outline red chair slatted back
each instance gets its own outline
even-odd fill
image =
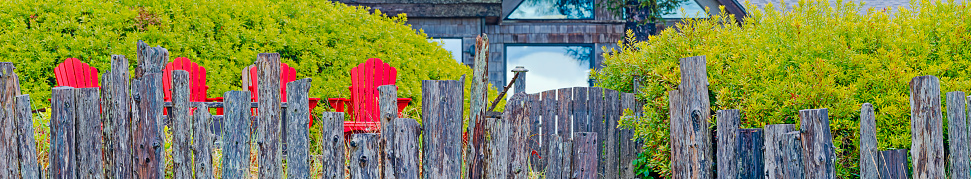
[[[206,69],[191,61],[185,57],[179,57],[167,64],[163,70],[163,80],[164,97],[165,101],[171,101],[172,91],[171,93],[172,85],[172,71],[179,70],[186,70],[190,75],[190,102],[205,102],[207,98],[207,92],[209,87],[206,84]]]
[[[280,75],[280,83],[281,101],[285,103],[287,99],[286,94],[286,88],[287,83],[295,80],[295,76],[296,72],[295,69],[284,63],[281,63],[280,70],[281,74]],[[247,88],[253,93],[251,93],[253,101],[258,101],[258,95],[257,90],[258,84],[257,71],[258,67],[254,67],[249,69],[250,77],[250,86]]]
[[[384,85],[394,85],[396,81],[396,77],[397,73],[395,68],[377,58],[371,58],[364,63],[356,67],[351,69],[351,77],[352,81],[351,92],[352,104],[355,121],[362,122],[380,122],[379,115],[378,92],[377,87]]]
[[[55,74],[57,86],[69,86],[79,88],[100,87],[98,69],[90,66],[86,63],[82,62],[76,58],[68,58],[62,63],[58,64],[55,68]]]

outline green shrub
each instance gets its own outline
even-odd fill
[[[839,177],[858,178],[859,111],[861,103],[872,103],[876,109],[877,140],[881,149],[910,147],[909,109],[909,81],[915,76],[934,75],[940,78],[942,91],[968,91],[971,87],[971,34],[969,30],[971,11],[964,5],[923,1],[916,9],[900,9],[893,14],[887,10],[871,9],[859,14],[860,5],[855,3],[840,3],[831,5],[826,2],[801,1],[789,10],[779,10],[778,5],[752,10],[740,25],[732,24],[733,17],[717,16],[710,19],[694,19],[650,37],[649,41],[628,45],[621,44],[622,50],[606,56],[603,70],[594,73],[598,86],[632,92],[631,82],[634,75],[639,75],[642,79],[638,98],[647,103],[643,106],[646,116],[635,120],[623,121],[622,126],[636,129],[639,138],[646,140],[644,150],[649,153],[651,169],[669,177],[668,108],[667,91],[675,90],[680,81],[678,58],[702,55],[706,56],[713,110],[740,109],[744,111],[741,128],[760,128],[766,125],[783,123],[798,124],[798,109],[828,108],[837,156],[836,167]]]

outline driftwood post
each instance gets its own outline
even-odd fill
[[[109,169],[111,178],[133,178],[132,137],[132,127],[130,119],[129,121],[132,102],[130,96],[131,87],[129,84],[129,67],[128,60],[122,55],[112,55],[111,62],[111,70],[104,74],[109,78],[110,84],[104,84],[103,88],[107,88],[108,99],[110,99],[109,106],[104,108],[110,109],[108,117],[111,121],[103,125],[110,125],[111,132],[110,136],[106,136],[110,141],[106,153],[110,156],[108,166],[113,167]]]
[[[879,171],[877,167],[878,156],[879,156],[877,147],[874,109],[871,103],[865,103],[861,105],[860,124],[860,159],[859,163],[860,169],[860,178],[879,178]]]
[[[344,128],[344,113],[340,112],[324,112],[321,116],[320,125],[321,129],[319,141],[320,141],[322,153],[323,158],[321,164],[323,167],[322,178],[331,179],[343,179],[345,174],[344,170],[345,162],[345,145],[343,132]]]
[[[483,175],[477,177],[486,178],[505,178],[508,173],[509,165],[509,135],[509,125],[506,119],[502,118],[487,118],[482,121],[483,131],[487,135],[482,141],[486,148],[482,151],[483,155],[482,163],[480,166],[484,168]]]
[[[140,40],[137,44],[138,65],[135,71],[136,82],[133,82],[132,88],[133,94],[132,99],[136,105],[131,107],[138,111],[132,111],[138,117],[133,117],[132,122],[133,157],[134,175],[137,178],[159,178],[163,177],[165,163],[163,154],[165,137],[162,131],[164,126],[162,115],[163,108],[162,77],[162,70],[169,57],[168,51],[164,48],[160,47],[150,47],[145,43]]]
[[[251,105],[250,101],[251,93],[248,91],[229,91],[224,94],[224,105],[225,113],[224,122],[224,136],[222,140],[222,178],[233,179],[241,179],[250,178],[249,174],[250,162],[250,127]]]
[[[704,55],[680,59],[681,76],[681,82],[679,86],[679,91],[670,93],[671,105],[680,105],[671,109],[671,141],[685,141],[678,145],[672,145],[672,172],[673,178],[710,178],[714,176],[711,169],[714,161],[710,135],[708,128],[710,116],[708,81],[706,70],[706,61]],[[680,133],[673,133],[676,128]],[[674,100],[680,100],[677,104]]]
[[[482,176],[482,166],[478,166],[482,158],[482,152],[483,147],[479,141],[483,135],[481,125],[488,107],[488,76],[489,42],[487,34],[483,34],[476,38],[473,73],[470,99],[470,104],[468,128],[468,146],[466,151],[468,167],[468,176]]]
[[[352,140],[349,144],[350,156],[349,162],[350,168],[350,179],[369,179],[380,178],[381,171],[379,166],[380,164],[379,155],[380,151],[379,146],[380,134],[372,133],[366,133],[362,134],[352,134]]]
[[[104,178],[103,162],[101,152],[102,146],[102,140],[101,121],[99,111],[99,88],[80,88],[75,89],[76,109],[75,107],[76,117],[77,147],[77,155],[79,171],[78,172],[78,178]]]
[[[756,178],[765,178],[764,170],[763,147],[764,143],[763,136],[763,129],[759,128],[748,128],[746,129],[739,129],[738,143],[737,160],[739,161],[738,170],[739,178],[751,179]]]
[[[545,171],[545,176],[549,177],[551,173],[559,173],[551,170],[546,170],[549,168],[562,166],[561,161],[555,160],[553,155],[557,152],[555,145],[557,145],[559,140],[558,135],[556,115],[557,113],[557,101],[556,90],[550,90],[540,93],[542,98],[540,107],[542,122],[542,147],[539,153],[542,157],[540,161],[542,166],[539,171]]]
[[[36,141],[35,141],[30,99],[28,95],[18,95],[16,98],[16,109],[18,125],[17,123],[19,136],[17,138],[19,146],[19,151],[20,161],[19,165],[20,169],[20,174],[22,178],[40,178],[39,167],[37,159]]]
[[[298,79],[287,84],[287,98],[288,104],[287,113],[289,116],[285,118],[287,121],[287,155],[287,178],[310,178],[309,137],[309,118],[310,113],[308,100],[311,78]]]
[[[213,174],[212,157],[214,137],[210,130],[212,123],[210,112],[206,104],[202,103],[196,103],[192,106],[195,107],[192,118],[193,126],[192,136],[194,140],[192,146],[195,176],[196,179],[209,179],[214,178]]]
[[[190,107],[189,100],[190,86],[190,77],[188,72],[183,70],[176,70],[172,72],[172,107],[168,116],[172,125],[170,129],[172,132],[172,146],[173,178],[192,178],[192,157],[190,147],[190,134],[192,121],[189,115]]]
[[[573,135],[574,138],[572,142],[574,147],[572,156],[573,160],[571,178],[576,179],[597,179],[598,174],[597,170],[598,166],[597,153],[597,149],[599,146],[597,133],[591,132],[578,132]]]
[[[395,172],[398,168],[394,162],[399,155],[394,151],[396,143],[394,134],[396,133],[394,121],[398,116],[397,105],[397,87],[393,85],[384,85],[377,88],[379,95],[379,103],[381,130],[381,143],[380,147],[382,152],[380,152],[382,164],[381,166],[383,179],[392,179],[396,178]]]
[[[619,146],[617,141],[616,130],[616,123],[612,127],[614,130],[609,129],[610,123],[610,119],[606,120],[607,112],[610,107],[605,100],[605,88],[591,87],[588,91],[590,102],[590,116],[593,123],[593,130],[597,133],[599,146],[602,147],[597,147],[598,161],[598,173],[606,178],[617,178],[619,177],[617,161],[617,150]],[[607,134],[610,132],[615,132],[612,134]]]
[[[736,157],[736,152],[738,148],[738,135],[740,116],[740,111],[736,109],[732,109],[730,110],[720,110],[716,112],[717,138],[717,152],[718,156],[717,161],[717,170],[719,179],[735,179],[738,175],[738,160]],[[772,163],[768,161],[770,157],[766,156],[765,168],[767,168],[766,175],[771,175],[768,170],[772,167]],[[772,140],[769,136],[772,132],[767,125],[765,141],[768,142]],[[770,155],[772,145],[765,145],[766,149],[766,155]]]
[[[880,171],[880,178],[885,179],[908,179],[910,175],[908,174],[907,161],[908,160],[907,153],[907,149],[895,149],[897,150],[880,151],[879,154],[878,167]]]
[[[805,178],[835,178],[834,159],[834,149],[828,115],[828,109],[808,109],[799,111],[800,122],[801,140],[802,144],[805,173]]]
[[[405,118],[398,118],[394,120],[395,129],[394,133],[396,143],[393,150],[398,154],[394,162],[394,166],[396,166],[395,175],[397,178],[406,179],[415,179],[419,178],[418,157],[419,156],[418,151],[418,140],[420,133],[419,124],[415,119]]]
[[[966,100],[964,92],[958,91],[946,93],[947,105],[948,128],[949,146],[949,160],[950,178],[955,179],[967,179],[971,178],[971,166],[969,166],[969,162],[971,162],[971,154],[969,150],[969,146],[968,125],[966,115],[966,108],[965,104]]]
[[[77,164],[74,158],[77,153],[74,148],[75,142],[75,114],[74,110],[76,105],[75,101],[74,88],[65,86],[63,87],[56,87],[52,89],[52,95],[51,106],[52,110],[50,124],[50,140],[49,167],[50,178],[57,179],[76,178]]]
[[[945,178],[945,159],[943,141],[942,112],[941,109],[940,87],[938,78],[933,76],[920,76],[912,79],[910,83],[911,129],[912,138],[911,149],[911,157],[913,161],[913,178],[917,179],[934,178]]]
[[[463,91],[462,84],[457,81],[449,80],[442,81],[432,80],[424,80],[422,83],[422,114],[423,136],[422,145],[424,149],[422,157],[423,165],[423,178],[457,178],[461,177],[462,171],[461,161],[462,149],[462,137]]]
[[[514,93],[525,93],[526,76],[526,72],[528,72],[529,71],[522,66],[516,66],[515,68],[510,71],[514,72],[517,79],[515,79],[514,89]]]
[[[556,133],[559,137],[559,140],[553,141],[554,150],[549,156],[549,160],[558,160],[558,166],[548,166],[546,177],[551,178],[565,178],[569,177],[572,171],[571,167],[572,141],[573,130],[572,129],[573,102],[572,97],[573,93],[572,88],[562,88],[557,90],[557,98],[558,104],[557,108]],[[550,171],[558,169],[558,171]]]
[[[516,93],[507,103],[502,118],[507,122],[509,130],[508,141],[508,155],[509,165],[507,178],[526,178],[529,170],[527,160],[530,154],[526,144],[528,137],[530,125],[528,118],[530,114],[528,112],[530,98],[524,93]]]
[[[0,110],[0,177],[7,178],[15,178],[20,177],[18,154],[18,148],[17,138],[18,134],[17,129],[17,115],[15,111],[15,98],[20,92],[19,79],[14,71],[15,67],[11,62],[0,62],[0,107],[3,107]]]
[[[803,178],[804,169],[802,161],[802,155],[801,144],[799,141],[799,131],[796,130],[794,124],[776,124],[765,126],[764,143],[764,148],[765,174],[767,179],[799,179]]]
[[[593,132],[591,120],[589,119],[588,110],[588,87],[573,87],[572,103],[571,101],[572,107],[572,132]]]
[[[281,128],[280,64],[280,57],[278,53],[258,53],[256,65],[258,69],[257,75],[258,85],[258,99],[257,120],[256,124],[258,125],[256,141],[258,154],[259,178],[282,178],[281,169],[282,171],[282,148],[280,132]]]

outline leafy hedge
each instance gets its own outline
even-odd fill
[[[603,69],[594,74],[599,86],[632,92],[631,81],[635,74],[642,78],[639,98],[647,103],[643,106],[646,116],[635,120],[623,121],[622,126],[636,129],[638,136],[646,141],[644,147],[650,155],[649,165],[654,172],[669,177],[668,108],[667,91],[675,90],[680,81],[678,58],[706,55],[713,110],[740,109],[744,111],[741,128],[760,128],[770,124],[799,124],[798,109],[828,108],[837,156],[836,168],[839,176],[853,178],[858,176],[859,112],[861,103],[872,103],[876,109],[877,140],[881,149],[910,148],[909,107],[909,81],[915,76],[934,75],[940,78],[942,92],[971,90],[971,19],[971,10],[965,5],[924,1],[913,9],[898,9],[896,13],[889,10],[869,9],[859,14],[860,5],[852,2],[831,5],[826,2],[802,1],[785,11],[770,4],[764,9],[753,9],[740,25],[732,24],[734,17],[718,16],[708,19],[694,19],[650,37],[649,41],[628,45],[621,44],[622,50],[606,55]]]
[[[472,73],[469,68],[451,59],[449,52],[426,40],[426,35],[405,25],[406,17],[388,17],[379,12],[370,13],[367,9],[328,1],[301,0],[284,2],[251,0],[236,1],[222,0],[197,1],[141,0],[104,1],[96,0],[80,0],[69,2],[50,0],[13,0],[0,3],[0,61],[15,61],[24,92],[31,95],[35,102],[46,103],[52,86],[56,85],[53,72],[54,67],[66,58],[75,57],[105,72],[110,67],[110,54],[124,54],[135,65],[136,40],[143,40],[153,46],[162,46],[169,50],[171,58],[187,57],[208,69],[209,97],[221,96],[226,91],[240,89],[241,69],[253,63],[258,53],[275,52],[281,54],[282,61],[297,69],[297,78],[313,77],[310,96],[323,98],[348,97],[350,83],[349,70],[369,58],[380,58],[398,69],[398,97],[413,98],[413,107],[421,104],[421,80],[436,79],[456,80],[462,75]]]

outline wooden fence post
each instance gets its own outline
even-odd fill
[[[704,56],[698,56],[680,59],[681,76],[680,91],[671,93],[672,105],[676,104],[680,105],[676,111],[672,108],[671,116],[672,132],[671,141],[685,141],[684,146],[678,146],[672,145],[672,163],[676,165],[672,167],[672,174],[674,178],[710,178],[714,176],[711,169],[714,158],[712,154],[710,133],[708,120],[710,116],[708,82],[706,68],[706,61]],[[680,136],[673,133],[675,128],[681,128]],[[675,99],[682,100],[675,104]]]
[[[828,115],[828,109],[808,109],[799,111],[800,122],[801,140],[802,144],[805,173],[805,178],[835,178],[834,159],[834,149]]]
[[[509,159],[509,148],[510,126],[505,118],[487,118],[481,123],[485,134],[488,134],[482,142],[486,147],[483,152],[484,154],[481,165],[484,169],[482,178],[506,178],[509,172],[508,171],[510,162]]]
[[[592,122],[589,118],[588,111],[588,87],[574,87],[572,91],[573,91],[572,100],[572,108],[571,115],[573,116],[572,121],[572,132],[595,132],[592,128]]]
[[[555,149],[554,145],[558,143],[559,137],[554,140],[554,136],[557,136],[557,121],[556,117],[558,108],[556,90],[549,90],[541,93],[542,101],[541,99],[540,114],[540,118],[542,118],[542,136],[541,151],[538,152],[542,156],[538,163],[540,163],[541,167],[538,171],[545,173],[545,176],[551,176],[550,173],[558,173],[553,171],[549,168],[554,167],[558,168],[562,165],[561,161],[555,160],[553,154]]]
[[[214,178],[213,173],[212,161],[213,143],[214,133],[213,135],[210,129],[212,125],[211,115],[208,106],[204,103],[196,103],[193,105],[195,109],[192,116],[193,126],[192,136],[194,140],[192,146],[195,176],[196,179],[210,179]]]
[[[20,174],[22,178],[40,178],[39,167],[37,156],[36,141],[34,135],[33,123],[31,109],[31,104],[29,95],[17,95],[16,100],[17,126],[19,135],[18,135],[17,139],[19,146],[19,154],[20,158],[19,160]]]
[[[530,168],[534,171],[542,171],[542,167],[546,167],[542,161],[542,156],[545,147],[543,139],[543,125],[541,115],[542,117],[542,98],[540,93],[528,94],[529,100],[527,101],[528,105],[528,116],[529,114],[528,122],[530,126],[529,128],[528,141],[528,151]]]
[[[438,81],[436,80],[422,80],[422,111],[424,140],[421,141],[424,148],[423,159],[423,178],[457,178],[461,177],[462,171],[461,161],[462,149],[462,137],[463,91],[462,84],[457,81],[451,80]]]
[[[281,141],[281,114],[280,77],[280,57],[278,53],[260,53],[257,57],[256,65],[258,69],[257,75],[258,85],[258,96],[257,123],[258,127],[256,141],[258,154],[259,178],[282,178],[281,170],[282,170],[281,150],[282,146]]]
[[[397,157],[395,157],[394,166],[396,166],[395,175],[397,178],[406,179],[417,179],[419,176],[419,169],[418,162],[419,150],[418,141],[420,133],[419,124],[415,119],[405,118],[398,118],[394,120],[396,130],[394,131],[396,139],[394,139],[395,143],[393,151],[396,151]]]
[[[75,106],[76,104],[74,92],[74,88],[66,86],[56,87],[52,89],[52,109],[50,125],[50,138],[49,167],[50,179],[64,179],[77,177],[77,164],[74,158],[77,153],[74,148],[75,142]]]
[[[636,178],[633,163],[633,161],[637,159],[641,146],[640,142],[634,140],[634,129],[626,128],[618,128],[618,122],[625,110],[632,110],[634,116],[628,116],[625,118],[632,118],[640,116],[641,105],[636,101],[634,93],[619,93],[613,90],[608,90],[606,94],[607,102],[607,107],[606,115],[608,131],[606,137],[609,143],[616,143],[617,147],[612,147],[615,149],[608,149],[607,155],[618,159],[615,161],[610,161],[607,163],[617,163],[617,172],[620,178]],[[612,150],[617,152],[610,153]]]
[[[530,127],[528,110],[530,98],[524,93],[516,93],[506,104],[505,110],[502,117],[508,124],[509,135],[504,137],[508,138],[508,157],[509,165],[507,178],[527,178],[529,169],[527,160],[530,154],[530,153],[526,144],[528,137]]]
[[[881,179],[908,179],[910,175],[908,173],[908,162],[907,149],[898,149],[894,150],[880,151],[879,154],[878,167]]]
[[[967,179],[971,178],[971,166],[969,166],[969,162],[971,162],[971,154],[969,150],[969,146],[968,125],[966,115],[966,108],[965,104],[966,100],[964,92],[958,91],[946,93],[949,146],[949,162],[950,178],[955,179]]]
[[[310,177],[309,128],[308,129],[310,115],[308,95],[311,84],[311,78],[297,80],[287,83],[287,98],[288,104],[286,122],[287,126],[287,173],[287,178],[308,178]]]
[[[522,66],[516,66],[515,68],[510,71],[514,72],[517,79],[515,79],[514,90],[514,94],[517,93],[525,93],[526,76],[526,72],[528,72],[529,71]]]
[[[0,62],[0,107],[3,107],[0,110],[0,177],[5,178],[15,178],[20,177],[18,154],[18,148],[17,138],[18,134],[17,129],[17,115],[15,111],[15,97],[20,94],[20,89],[18,77],[14,71],[15,67],[11,62]]]
[[[133,121],[134,127],[133,139],[135,142],[133,147],[134,151],[136,169],[135,173],[138,178],[160,178],[163,176],[164,164],[163,148],[164,144],[164,135],[162,132],[163,124],[161,119],[163,107],[162,82],[162,73],[149,73],[144,75],[138,81],[138,85],[133,85],[137,92],[133,98],[137,104],[138,112],[138,117]]]
[[[763,129],[759,128],[747,128],[745,129],[739,129],[737,159],[739,161],[738,170],[739,178],[744,178],[748,179],[757,178],[764,178],[765,176],[764,170],[763,147],[764,143],[763,136]]]
[[[362,134],[352,134],[352,140],[349,144],[351,158],[349,162],[350,168],[350,179],[366,179],[379,178],[381,171],[379,165],[380,165],[379,154],[381,152],[379,148],[380,134],[372,133],[366,133]]]
[[[229,91],[224,94],[224,115],[224,136],[222,140],[222,178],[233,179],[241,179],[250,178],[249,174],[250,162],[250,127],[251,105],[250,100],[251,96],[251,92],[247,91]]]
[[[775,124],[775,125],[765,125],[764,144],[764,158],[765,174],[767,179],[790,179],[803,178],[804,168],[803,166],[801,144],[799,138],[799,131],[796,130],[794,124]]]
[[[570,156],[573,158],[571,178],[578,179],[598,179],[598,171],[597,148],[600,148],[597,133],[593,132],[576,132],[573,136],[573,155]]]
[[[192,121],[189,115],[191,108],[189,101],[190,86],[189,73],[183,70],[174,70],[171,75],[172,89],[172,106],[168,116],[172,126],[169,128],[172,132],[172,148],[173,178],[192,178],[192,158],[190,146],[190,135]]]
[[[102,88],[106,88],[106,98],[110,99],[107,106],[102,107],[109,110],[108,116],[109,122],[103,125],[110,126],[110,135],[106,137],[108,143],[106,154],[109,156],[107,165],[111,167],[109,171],[110,178],[133,178],[133,163],[132,153],[133,147],[130,114],[131,101],[130,94],[132,88],[129,84],[129,67],[128,60],[122,55],[112,55],[111,60],[111,69],[105,75],[109,79],[107,84],[103,84]]]
[[[76,113],[77,151],[78,166],[80,169],[78,172],[78,178],[104,178],[102,155],[90,155],[93,154],[101,154],[102,144],[102,140],[101,121],[99,111],[99,88],[79,88],[75,90],[76,107],[75,109]]]
[[[933,76],[920,76],[912,79],[910,83],[911,129],[912,138],[911,149],[911,157],[914,162],[913,171],[913,178],[917,179],[932,178],[945,178],[945,159],[943,141],[942,113],[941,108],[940,87],[938,78]]]
[[[329,179],[344,179],[345,159],[345,145],[343,132],[344,128],[344,113],[340,112],[324,112],[321,116],[320,125],[322,129],[320,133],[321,154],[323,157],[321,164],[323,167],[322,178]]]
[[[488,73],[489,51],[489,41],[486,34],[483,34],[476,38],[472,82],[470,92],[470,104],[468,128],[467,135],[468,135],[466,156],[468,165],[468,173],[463,173],[469,176],[482,176],[482,166],[478,166],[481,162],[482,152],[484,148],[480,143],[483,134],[481,124],[486,114],[489,102],[488,103],[489,77]]]
[[[379,95],[379,103],[381,130],[381,143],[380,148],[382,152],[379,153],[381,163],[382,175],[384,179],[395,179],[395,172],[398,168],[394,162],[399,155],[394,151],[396,143],[394,134],[396,133],[394,121],[398,117],[397,102],[397,87],[394,85],[382,85],[377,88]]]
[[[860,178],[879,178],[879,170],[877,169],[878,153],[876,137],[875,120],[874,107],[869,103],[865,103],[861,105],[860,124],[860,159],[859,163],[860,169]]]
[[[736,157],[736,152],[738,149],[740,111],[736,109],[731,109],[729,110],[721,110],[717,111],[716,115],[717,148],[717,177],[720,179],[735,179],[738,175],[738,160]],[[766,156],[765,168],[766,168],[766,175],[771,175],[768,169],[772,168],[772,163],[769,161],[770,157]],[[768,142],[772,140],[771,136],[772,132],[767,125],[765,141]],[[772,145],[766,145],[765,155],[770,155],[772,150],[771,151]]]
[[[558,99],[557,128],[557,133],[560,137],[559,144],[556,144],[559,150],[557,156],[550,156],[552,160],[560,160],[560,171],[554,175],[547,175],[547,177],[560,178],[568,178],[572,171],[571,167],[572,141],[573,130],[572,126],[573,122],[572,118],[574,108],[572,97],[573,99],[573,88],[563,88],[557,90]],[[550,170],[549,166],[546,170]]]
[[[606,94],[607,89],[596,87],[590,87],[589,94],[591,113],[591,117],[594,124],[594,129],[597,133],[599,143],[597,148],[598,159],[598,173],[606,178],[619,178],[618,168],[617,151],[619,147],[616,134],[616,119],[611,119],[608,113],[611,112],[614,107],[607,103]],[[616,99],[609,101],[618,101]]]

